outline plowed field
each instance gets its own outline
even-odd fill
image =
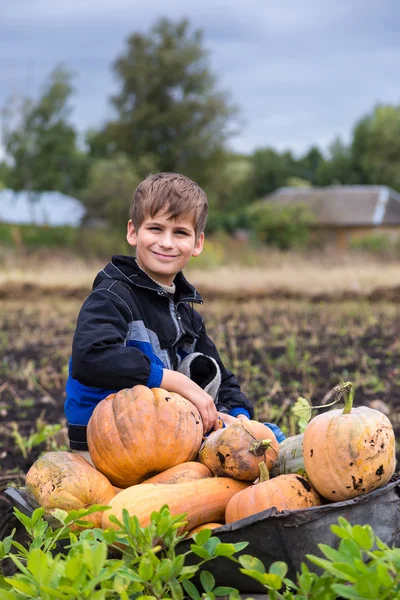
[[[400,307],[396,302],[363,300],[310,302],[303,299],[261,298],[257,301],[240,297],[229,299],[222,300],[208,299],[201,308],[211,336],[218,346],[227,366],[236,373],[244,391],[253,403],[258,419],[275,421],[289,434],[297,433],[296,423],[289,409],[300,395],[311,399],[314,405],[328,402],[330,390],[338,383],[349,380],[355,384],[355,405],[366,404],[380,409],[388,413],[400,441]],[[0,486],[23,483],[26,471],[41,452],[47,449],[66,448],[67,441],[63,412],[64,388],[74,327],[82,298],[64,296],[61,290],[45,297],[32,290],[24,297],[8,297],[0,301]]]

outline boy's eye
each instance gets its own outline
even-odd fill
[[[189,235],[187,231],[182,230],[178,230],[176,233],[179,235]]]
[[[153,226],[153,227],[148,228],[151,230],[160,231],[160,228],[158,227]]]

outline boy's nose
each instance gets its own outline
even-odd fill
[[[165,231],[164,235],[160,237],[159,244],[164,248],[170,248],[174,247],[174,244],[173,237],[170,233],[166,232]]]

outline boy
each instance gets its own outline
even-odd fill
[[[95,278],[92,292],[85,301],[80,311],[74,336],[66,392],[65,408],[71,449],[87,452],[86,426],[97,403],[111,393],[140,384],[150,387],[159,387],[181,394],[198,408],[203,422],[204,434],[219,427],[219,418],[227,425],[237,419],[253,418],[253,408],[242,392],[233,374],[225,368],[214,344],[207,335],[203,320],[192,305],[202,303],[200,295],[184,277],[182,271],[192,257],[198,256],[203,248],[208,206],[206,195],[200,187],[188,178],[174,173],[159,173],[148,177],[137,187],[132,200],[127,231],[127,241],[136,251],[136,257],[116,256]]]

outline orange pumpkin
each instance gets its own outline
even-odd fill
[[[212,477],[212,473],[206,466],[194,461],[190,461],[170,468],[165,471],[147,479],[141,483],[166,483],[171,484],[182,483],[186,481],[191,481],[208,477]]]
[[[336,409],[318,415],[309,422],[304,432],[303,447],[304,465],[310,482],[321,495],[332,501],[346,500],[368,492],[381,486],[389,481],[395,470],[396,463],[395,450],[395,438],[393,428],[388,418],[380,411],[366,407],[352,408],[352,392],[346,398],[344,410]]]
[[[96,406],[88,423],[87,436],[90,455],[95,467],[105,475],[116,487],[125,488],[138,483],[173,466],[196,459],[201,444],[203,428],[199,412],[195,405],[176,393],[170,393],[160,388],[149,389],[141,384],[130,389],[124,389],[107,397]]]
[[[102,528],[117,528],[114,524],[110,522],[109,516],[113,515],[122,522],[122,512],[125,508],[131,516],[136,515],[142,528],[150,524],[150,516],[153,511],[159,511],[164,505],[168,505],[171,515],[178,515],[187,512],[187,525],[180,531],[187,531],[204,523],[223,521],[226,507],[231,497],[245,488],[248,484],[228,478],[212,477],[183,483],[171,484],[143,484],[133,486],[122,491],[114,497],[111,503],[111,509],[103,514]]]
[[[104,475],[94,469],[82,456],[65,451],[53,451],[45,454],[35,461],[27,473],[25,489],[29,498],[34,504],[45,508],[45,512],[48,517],[51,510],[58,508],[68,511],[84,509],[96,504],[108,506],[115,495],[114,488]],[[94,527],[101,527],[102,513],[97,512],[81,519],[92,523]]]
[[[210,522],[212,523],[206,523],[198,526],[194,528],[188,532],[186,537],[191,537],[193,536],[200,531],[204,529],[208,529],[213,530],[223,526],[223,524],[221,523],[216,523]]]
[[[302,509],[320,505],[321,500],[318,494],[303,476],[296,474],[290,474],[280,475],[272,479],[268,479],[268,471],[265,465],[260,465],[260,479],[259,483],[255,484],[232,497],[227,506],[225,516],[226,523],[231,523],[258,513],[273,507],[280,511]]]
[[[258,476],[260,463],[265,462],[269,470],[274,465],[278,455],[279,445],[273,432],[265,425],[256,421],[250,420],[246,421],[240,421],[225,428],[214,431],[206,438],[199,452],[199,461],[208,467],[214,475],[231,477],[239,480],[254,481]]]

